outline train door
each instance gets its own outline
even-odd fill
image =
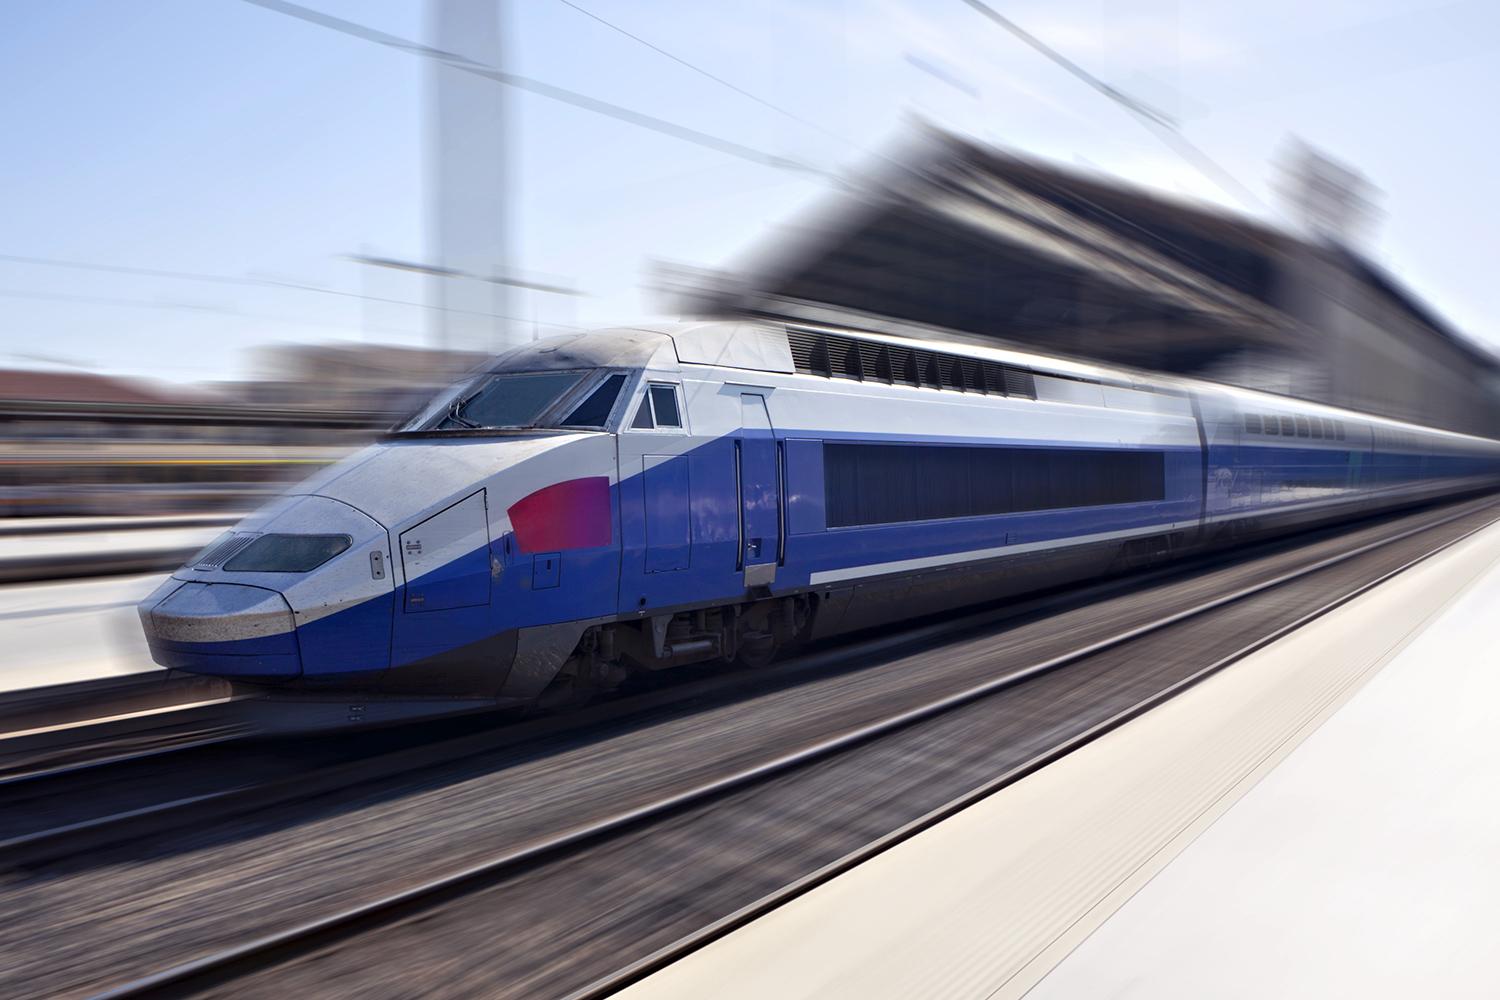
[[[746,588],[768,586],[774,582],[783,538],[783,516],[780,462],[777,443],[764,396],[758,393],[741,393],[741,427],[735,450],[736,480],[739,504],[739,569]]]
[[[489,546],[487,490],[481,489],[399,533],[395,558],[400,560],[404,582],[404,597],[397,606],[392,639],[394,658],[399,663],[410,663],[441,656],[462,660],[470,644],[486,640],[495,632],[491,615],[492,558]]]
[[[691,524],[692,484],[690,474],[689,437],[680,385],[673,381],[650,379],[617,438],[622,553],[619,601],[620,611],[633,611],[690,602],[693,598],[693,552]]]

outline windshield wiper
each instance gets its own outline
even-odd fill
[[[447,415],[449,419],[467,429],[479,429],[481,425],[466,418],[458,412],[461,405],[467,402],[467,398],[462,400],[456,400],[449,406]]]

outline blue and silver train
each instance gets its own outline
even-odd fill
[[[378,719],[508,705],[613,685],[630,672],[717,660],[756,664],[797,642],[998,598],[1225,543],[1497,485],[1500,443],[1223,385],[1151,377],[986,347],[827,327],[727,321],[598,332],[539,341],[503,354],[370,447],[316,474],[209,546],[142,602],[140,614],[155,661],[172,669],[227,678],[286,701],[329,705],[329,719]]]

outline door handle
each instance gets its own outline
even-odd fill
[[[761,553],[762,545],[762,538],[753,538],[748,540],[746,547],[747,555],[758,557]]]

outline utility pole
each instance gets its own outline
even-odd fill
[[[439,60],[428,61],[428,228],[433,268],[429,280],[432,291],[431,340],[437,349],[499,351],[518,341],[512,322],[514,291],[503,279],[509,274],[509,177],[507,89]],[[427,0],[431,46],[484,66],[502,68],[502,0]]]

